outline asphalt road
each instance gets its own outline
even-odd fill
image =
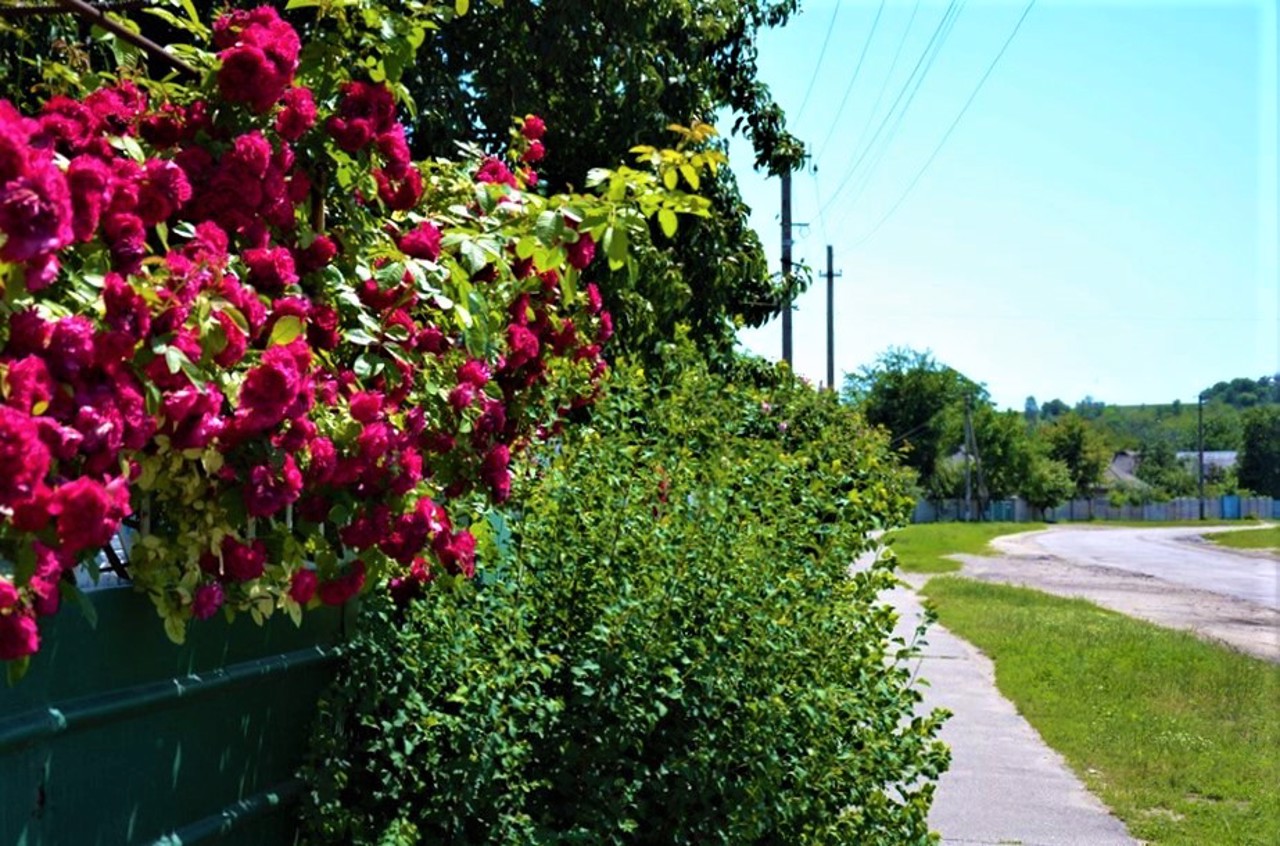
[[[1280,560],[1273,557],[1229,551],[1199,540],[1206,527],[1130,528],[1087,526],[1056,526],[1045,531],[1016,535],[998,539],[991,545],[1007,554],[1021,556],[1045,555],[1083,566],[1113,568],[1152,577],[1200,590],[1244,600],[1271,609],[1280,608]]]

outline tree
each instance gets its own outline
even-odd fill
[[[1263,376],[1256,380],[1245,377],[1237,377],[1228,382],[1222,380],[1204,392],[1205,401],[1219,401],[1237,408],[1243,409],[1265,404],[1280,403],[1280,373],[1275,376]]]
[[[1041,420],[1047,422],[1057,418],[1069,412],[1070,408],[1065,402],[1060,399],[1056,398],[1045,403],[1040,410]]]
[[[425,156],[452,155],[455,138],[493,149],[505,143],[512,116],[536,112],[547,120],[546,158],[536,163],[540,181],[553,192],[584,184],[592,167],[624,159],[633,146],[661,142],[664,127],[728,114],[751,141],[757,166],[779,175],[801,163],[803,144],[786,131],[783,112],[757,78],[756,39],[761,30],[784,25],[799,6],[798,0],[586,0],[550,3],[539,0],[508,0],[503,3],[472,3],[468,14],[443,26],[413,66],[405,69],[404,84],[421,108],[411,136],[415,151]],[[731,356],[738,325],[759,326],[777,314],[805,284],[805,276],[789,283],[771,278],[759,238],[751,228],[732,173],[727,168],[693,188],[712,200],[712,213],[668,238],[655,232],[665,249],[639,253],[639,272],[627,278],[603,268],[597,270],[606,304],[618,322],[614,350],[650,356],[658,343],[670,340],[678,323],[690,325],[690,338],[713,360]]]
[[[547,134],[528,155],[541,189],[551,194],[582,189],[593,167],[617,165],[639,144],[667,146],[666,126],[692,126],[727,113],[752,143],[757,165],[777,175],[800,164],[804,145],[786,131],[783,112],[757,78],[756,39],[760,31],[786,24],[800,0],[578,0],[551,4],[535,0],[471,2],[465,14],[454,14],[455,5],[368,0],[359,4],[324,2],[284,13],[307,36],[339,29],[359,32],[363,40],[336,48],[332,41],[314,50],[361,57],[342,69],[356,79],[387,80],[402,102],[416,105],[405,134],[416,158],[455,157],[459,143],[492,152],[508,146],[513,118],[534,112],[546,120]],[[770,275],[761,241],[751,227],[732,172],[725,167],[710,175],[693,175],[684,187],[709,199],[709,215],[670,231],[655,219],[650,228],[657,247],[633,246],[634,265],[622,272],[600,257],[590,270],[617,325],[610,351],[652,358],[658,345],[671,340],[681,323],[707,358],[720,364],[732,358],[738,326],[762,326],[808,285],[807,274],[783,281]],[[37,87],[58,86],[59,70],[108,51],[90,36],[90,26],[67,14],[28,20],[22,29],[0,25],[0,48],[15,58],[16,71],[0,83],[0,96],[27,97]],[[163,45],[176,39],[172,19],[140,13],[134,22],[146,36]],[[223,0],[192,0],[191,6],[206,15],[228,4]],[[704,149],[724,152],[723,142],[703,140]],[[683,183],[687,175],[673,168],[672,179]]]
[[[1238,479],[1240,486],[1263,496],[1280,497],[1280,406],[1270,405],[1252,408],[1243,415],[1243,446],[1239,458]]]
[[[1032,457],[1020,493],[1030,507],[1038,511],[1043,517],[1046,510],[1056,506],[1072,494],[1074,486],[1068,466],[1060,461],[1050,458],[1042,452],[1035,452]]]
[[[981,405],[974,412],[974,429],[984,476],[986,498],[992,500],[1007,499],[1017,494],[1025,487],[1034,455],[1033,443],[1027,433],[1022,417],[1015,411],[998,412],[989,405]]]
[[[1039,422],[1040,418],[1040,410],[1033,395],[1027,397],[1024,406],[1024,415],[1026,423],[1028,429],[1034,429]]]
[[[1178,461],[1172,443],[1165,437],[1155,437],[1143,442],[1140,448],[1140,459],[1135,475],[1142,481],[1154,488],[1158,494],[1173,497],[1190,495],[1195,491],[1196,480],[1183,464]]]
[[[921,352],[905,348],[891,348],[879,356],[875,364],[863,367],[858,373],[847,375],[843,398],[861,409],[868,422],[887,428],[904,464],[916,470],[922,487],[929,490],[940,459],[963,441],[954,440],[955,425],[948,426],[947,411],[957,409],[966,395],[985,400],[986,394],[982,387],[952,368],[936,361],[929,352]]]
[[[1103,472],[1109,463],[1110,455],[1101,437],[1077,414],[1069,413],[1040,430],[1050,458],[1060,461],[1066,466],[1076,496],[1088,498],[1094,486],[1101,480]]]

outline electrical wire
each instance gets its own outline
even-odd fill
[[[893,55],[887,73],[861,129],[855,137],[865,138],[887,90],[917,16],[922,0],[916,0]],[[818,221],[823,234],[824,243],[830,243],[827,233],[825,206],[822,196],[821,185],[817,177],[818,168],[816,162],[809,170],[814,188]]]
[[[939,153],[956,128],[1016,36],[1037,1],[1029,0],[1026,8],[994,58],[978,82],[973,91],[937,145],[898,199],[880,219],[871,230],[853,245],[859,247],[876,234],[886,221],[891,217],[907,198]]]
[[[812,93],[814,86],[819,75],[829,42],[834,29],[834,25],[840,8],[840,0],[836,1],[814,70],[799,108],[793,120],[798,125],[800,119],[803,114]]]
[[[847,212],[839,221],[844,222],[873,180],[888,151],[893,148],[893,144],[916,96],[923,84],[924,80],[950,34],[959,15],[959,9],[947,24],[938,41],[937,46],[929,58],[893,122],[884,138],[859,177],[854,181],[851,191],[843,201]],[[870,153],[870,148],[865,152]]]
[[[869,130],[890,83],[912,28],[921,4],[921,0],[916,0],[906,26],[899,41],[881,87],[861,129],[855,137],[859,139],[867,137],[867,131]]]
[[[910,89],[912,94],[919,89],[919,84],[912,89],[913,84],[919,75],[921,84],[937,54],[935,43],[940,48],[939,37],[945,32],[950,32],[949,27],[959,13],[960,5],[959,0],[952,0],[935,29],[907,80],[898,94],[885,117],[862,152],[845,172],[823,210],[830,206],[836,201],[846,185],[888,124],[890,119]]]
[[[871,42],[873,39],[886,4],[888,0],[881,0],[871,27],[869,31],[853,73],[847,85],[842,99],[835,115],[831,120],[828,133],[815,157],[820,158],[835,132],[842,114],[857,81]]]

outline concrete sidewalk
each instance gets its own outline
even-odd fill
[[[916,673],[929,684],[922,687],[925,711],[941,706],[955,715],[944,725],[940,736],[952,749],[952,766],[940,780],[929,820],[932,828],[942,834],[944,844],[1023,846],[1136,846],[1137,842],[1067,767],[1060,755],[1048,747],[995,686],[993,663],[972,646],[936,624],[931,629]],[[915,590],[902,586],[884,596],[900,613],[899,633],[909,639],[923,612]]]

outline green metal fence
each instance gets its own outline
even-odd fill
[[[243,844],[249,846],[287,844],[295,841],[295,805],[302,786],[293,777],[304,751],[316,702],[333,669],[333,659],[355,612],[327,609],[307,615],[300,629],[283,616],[260,628],[244,617],[229,625],[220,618],[191,626],[188,644],[178,647],[168,641],[149,601],[125,587],[92,593],[99,620],[95,630],[73,607],[41,622],[42,648],[25,679],[10,688],[0,683],[0,844],[22,846],[111,846],[139,844]]]

